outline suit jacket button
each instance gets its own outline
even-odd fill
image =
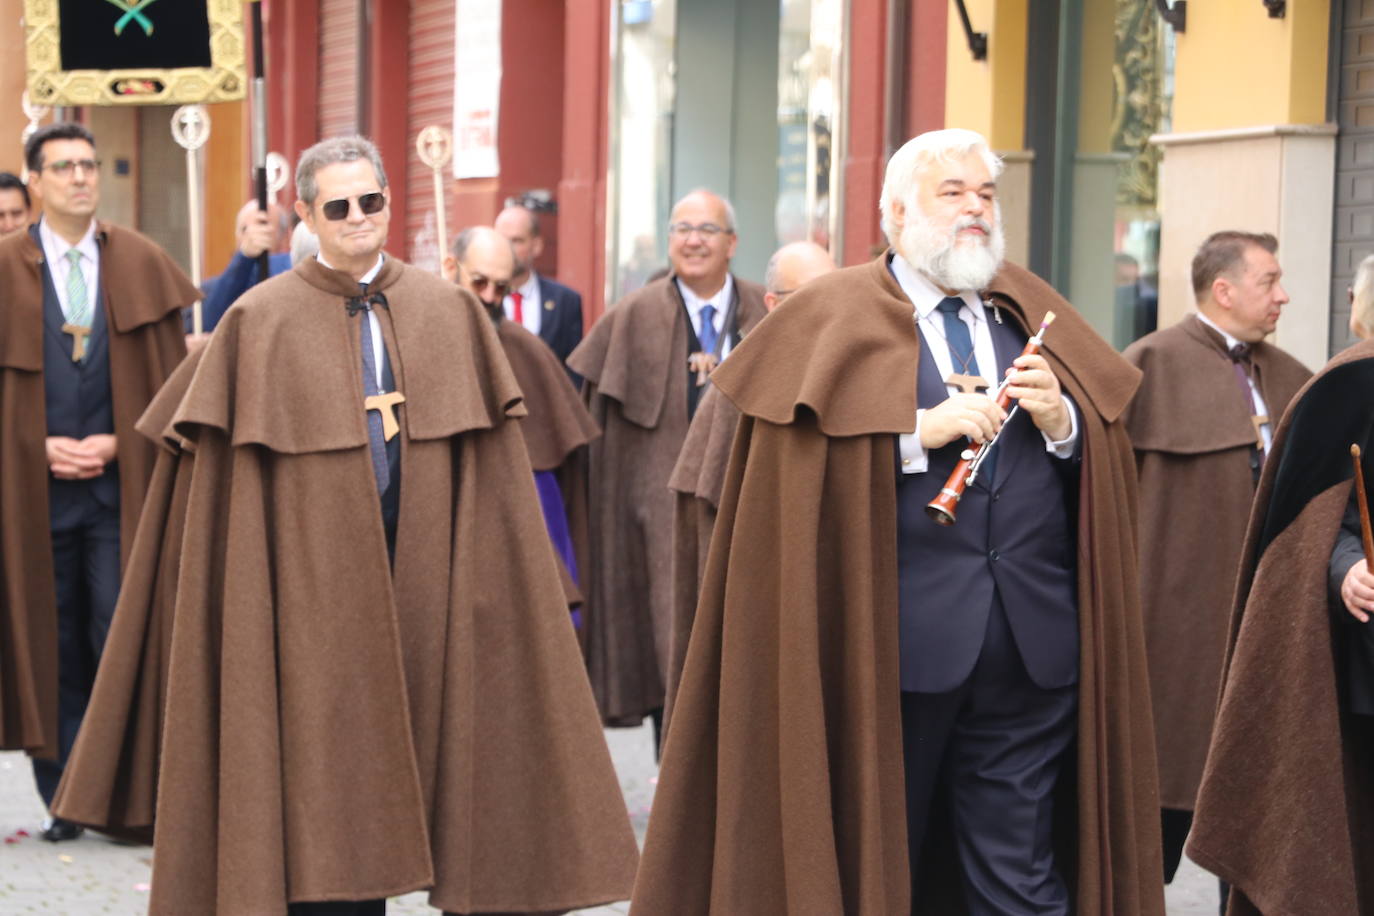
[[[999,554],[997,550],[993,549],[989,551],[988,556],[990,560],[996,562],[999,558]]]

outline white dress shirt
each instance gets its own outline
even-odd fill
[[[1268,410],[1259,387],[1256,383],[1253,372],[1247,374],[1253,400],[1254,416],[1268,416]],[[1222,335],[1229,350],[1242,342],[1221,328],[1200,311],[1195,314],[1202,323]],[[1272,421],[1261,424],[1260,431],[1266,455],[1271,449],[1272,443]]]
[[[727,272],[724,285],[710,297],[698,297],[679,277],[676,282],[689,314],[694,329],[699,339],[702,330],[701,311],[706,304],[711,304],[714,308],[712,324],[719,338],[723,332],[726,315],[732,301],[734,293],[733,277]],[[728,334],[721,342],[720,359],[723,361],[731,349],[731,340]]]
[[[936,308],[947,295],[897,253],[892,262],[894,278],[913,305],[918,326],[928,345],[941,377],[946,379],[955,372],[964,372],[963,367],[955,367],[944,332],[944,317]],[[1001,382],[996,354],[986,313],[978,293],[964,290],[958,297],[965,303],[957,315],[969,326],[974,346],[974,358],[991,394]],[[917,409],[914,432],[898,436],[903,474],[924,473],[928,468],[928,455],[920,440],[920,423],[925,410]],[[1076,408],[1065,395],[1064,402],[1070,417],[1071,429],[1067,439],[1055,441],[1042,432],[1048,452],[1060,458],[1071,457],[1079,433]],[[948,393],[955,394],[961,389],[949,384]]]
[[[93,317],[96,306],[99,277],[99,250],[95,238],[96,223],[92,220],[84,236],[74,246],[58,236],[44,218],[39,221],[39,236],[45,259],[52,277],[60,306],[65,317],[70,321],[71,313],[68,297],[67,283],[72,265],[67,253],[74,248],[81,254],[79,264],[87,291],[87,303]]]
[[[522,295],[521,325],[537,336],[541,326],[542,311],[541,290],[537,273],[531,269],[525,283],[515,291]],[[512,295],[507,295],[502,302],[507,319],[514,320],[514,301]]]
[[[376,369],[376,381],[378,391],[384,391],[383,378],[384,350],[384,342],[380,323],[373,309],[371,307],[365,312],[370,324],[372,346],[374,354],[374,362]],[[379,254],[377,262],[358,282],[363,283],[371,283],[383,265],[383,256]],[[327,262],[322,254],[316,254],[317,259],[321,265],[331,269],[335,269]]]

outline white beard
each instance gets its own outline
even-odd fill
[[[992,223],[978,219],[961,219],[949,233],[942,232],[931,223],[914,203],[906,208],[910,218],[899,235],[899,250],[912,266],[942,288],[959,291],[968,290],[978,291],[986,288],[1001,265],[1005,252],[1005,241],[1000,219],[1000,208],[994,210]],[[976,225],[988,233],[984,239],[961,243],[959,231]]]

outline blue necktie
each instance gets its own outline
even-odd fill
[[[959,316],[959,310],[965,306],[962,298],[946,297],[937,306],[943,317],[945,335],[952,359],[954,371],[972,375],[980,374],[974,354],[974,347],[968,327]]]
[[[714,325],[715,308],[709,303],[702,306],[700,312],[700,323],[701,327],[697,337],[704,353],[714,353],[716,346],[718,335]]]
[[[945,335],[955,371],[971,375],[981,375],[974,353],[974,348],[968,326],[959,316],[959,311],[965,304],[961,298],[945,297],[937,306],[943,317]],[[995,446],[987,455],[980,468],[979,480],[992,481],[998,450]]]
[[[361,311],[360,340],[362,353],[363,383],[365,398],[382,393],[377,381],[377,364],[373,347],[370,315],[371,305],[366,298],[368,284],[360,283],[362,300]],[[383,421],[380,410],[368,410],[366,414],[369,434],[369,447],[379,494],[385,492],[390,480],[390,474],[383,428]]]

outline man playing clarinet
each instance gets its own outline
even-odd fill
[[[742,411],[676,705],[634,900],[636,912],[790,912],[793,899],[819,900],[827,913],[1162,913],[1155,771],[1134,555],[1135,476],[1121,415],[1140,378],[1049,285],[1005,262],[996,180],[1001,164],[976,132],[944,129],[912,139],[889,162],[880,204],[890,249],[872,263],[831,273],[800,290],[743,342],[711,380]],[[963,452],[996,438],[974,482],[950,479]],[[953,525],[939,524],[926,510],[941,491],[962,489]],[[1056,316],[1038,356],[1026,344],[1052,310]],[[1014,414],[989,396],[1006,377]]]

